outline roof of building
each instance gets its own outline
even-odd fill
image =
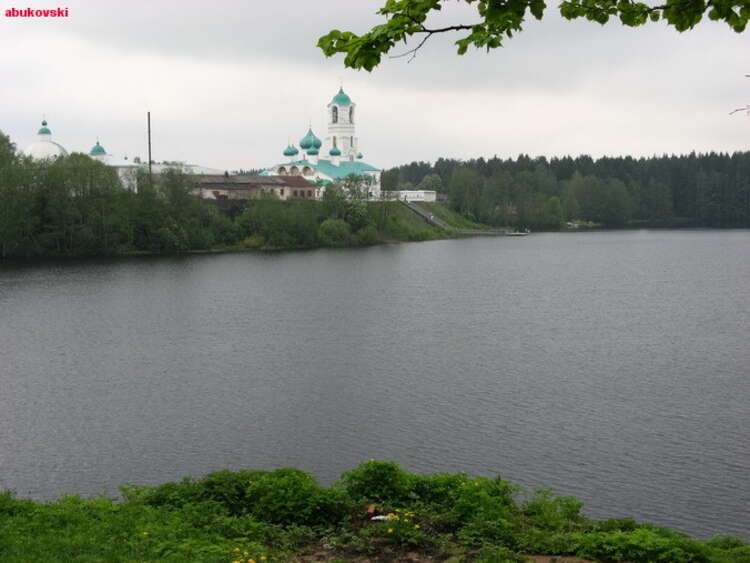
[[[284,150],[283,152],[284,156],[293,156],[298,154],[299,153],[298,149],[294,146],[292,145],[288,145]]]
[[[311,186],[315,184],[301,176],[279,175],[281,176],[275,176],[276,178],[280,178],[286,186],[303,188]]]
[[[69,152],[61,145],[51,140],[51,132],[47,125],[47,120],[42,120],[42,126],[38,131],[39,139],[27,146],[24,152],[28,155],[37,160],[53,159],[62,156],[66,156]]]
[[[107,154],[105,149],[100,144],[98,140],[97,139],[96,145],[91,149],[89,154],[92,156],[96,156],[105,155]]]
[[[333,146],[329,151],[329,155],[334,156],[340,156],[341,154],[341,152],[339,148],[335,146]]]
[[[343,91],[343,87],[340,87],[339,91],[333,98],[331,103],[336,104],[340,106],[348,106],[352,104],[350,97]]]
[[[342,179],[352,175],[362,175],[366,172],[377,172],[379,169],[361,161],[356,161],[352,162],[347,160],[341,161],[338,165],[334,165],[330,160],[323,159],[319,159],[317,165],[307,160],[301,160],[277,165],[276,168],[280,166],[288,167],[293,166],[308,166],[334,179]]]
[[[196,181],[196,186],[206,188],[217,188],[239,190],[273,186],[282,187],[302,188],[311,187],[312,184],[301,176],[270,176],[248,175],[206,175],[199,177]]]
[[[67,150],[62,145],[50,140],[40,140],[29,145],[24,152],[29,156],[37,160],[53,159],[62,156],[67,156],[68,154]]]

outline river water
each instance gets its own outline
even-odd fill
[[[19,496],[48,500],[67,493],[115,495],[122,482],[153,484],[223,468],[299,467],[328,483],[366,458],[392,459],[413,471],[500,475],[528,487],[551,487],[584,500],[587,514],[594,517],[630,516],[704,537],[721,532],[750,537],[750,231],[623,231],[619,232],[539,234],[521,238],[480,238],[379,246],[365,249],[133,258],[55,263],[0,265],[0,489],[14,489]]]

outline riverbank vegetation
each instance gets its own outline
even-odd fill
[[[643,226],[666,227],[750,227],[750,151],[735,154],[715,153],[643,158],[621,157],[605,157],[595,160],[588,156],[552,158],[520,156],[516,159],[484,158],[461,160],[440,158],[435,163],[415,162],[383,172],[383,189],[427,189],[447,193],[452,208],[471,220],[492,225],[554,230],[565,226],[567,222],[591,222],[608,227]]]
[[[73,495],[48,504],[14,498],[10,493],[0,494],[0,560],[9,563],[35,561],[93,562],[98,561],[236,562],[249,563],[284,561],[422,561],[431,560],[505,562],[527,560],[526,554],[576,556],[595,561],[663,562],[668,563],[708,562],[737,563],[750,561],[750,545],[728,535],[700,541],[672,530],[625,519],[594,521],[581,515],[582,503],[572,497],[554,495],[549,491],[528,492],[500,478],[471,477],[465,474],[422,475],[405,472],[394,463],[371,460],[348,472],[329,488],[319,485],[311,475],[291,468],[272,471],[218,471],[198,480],[186,479],[153,487],[129,485],[122,488],[124,501],[99,498],[88,501]]]
[[[80,153],[40,163],[18,153],[8,138],[0,133],[0,258],[95,256],[135,253],[180,253],[194,251],[362,246],[384,242],[427,240],[453,236],[457,230],[476,230],[487,226],[544,230],[583,226],[671,226],[750,227],[750,153],[696,155],[642,159],[622,158],[593,160],[588,157],[554,159],[519,157],[515,160],[479,159],[464,161],[440,159],[434,163],[412,163],[382,173],[383,192],[416,188],[449,193],[449,204],[419,204],[453,230],[437,229],[396,201],[365,202],[350,195],[359,191],[353,178],[325,191],[323,201],[253,199],[239,215],[231,217],[218,210],[213,203],[194,197],[192,179],[175,169],[155,176],[153,182],[141,175],[137,194],[121,188],[115,170]]]
[[[152,184],[145,174],[139,178],[137,194],[121,187],[115,170],[82,154],[74,154],[51,161],[38,162],[20,155],[7,137],[0,134],[0,258],[29,257],[101,256],[134,253],[177,253],[195,251],[251,248],[276,249],[369,245],[381,242],[423,240],[445,237],[449,234],[429,225],[397,202],[362,202],[345,197],[345,187],[327,190],[322,202],[296,200],[280,201],[272,197],[251,201],[243,212],[232,218],[219,211],[214,204],[193,195],[193,180],[175,169],[155,176]]]

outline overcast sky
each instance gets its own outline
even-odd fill
[[[375,13],[384,0],[346,0],[262,2],[220,0],[68,1],[69,19],[30,20],[5,18],[5,9],[12,7],[54,7],[46,2],[0,0],[0,127],[21,149],[33,141],[43,114],[47,116],[54,139],[71,151],[88,151],[98,138],[110,154],[146,156],[146,110],[152,111],[155,160],[181,160],[223,169],[260,168],[280,162],[288,139],[297,144],[311,122],[319,137],[325,134],[325,108],[341,82],[358,107],[357,132],[366,161],[380,167],[441,157],[589,154],[596,156],[749,150],[750,118],[743,114],[728,115],[730,110],[750,103],[750,33],[736,34],[726,26],[708,21],[681,35],[660,22],[640,29],[560,20],[553,1],[544,22],[531,22],[501,50],[455,55],[455,35],[432,38],[413,61],[387,59],[371,73],[344,69],[342,56],[328,59],[314,46],[319,36],[334,28],[363,31],[382,20]],[[472,8],[450,1],[439,22],[473,22]]]

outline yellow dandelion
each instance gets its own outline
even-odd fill
[[[238,553],[240,552],[240,549],[238,548],[234,548],[233,552]]]
[[[267,557],[265,556],[261,556],[260,559],[262,561],[266,561],[267,559]]]
[[[417,524],[413,527],[416,529],[420,529],[422,527],[418,524]]]
[[[393,533],[394,529],[393,528],[389,528],[388,531],[388,533]]]
[[[254,559],[249,559],[248,558],[247,563],[256,563]]]
[[[250,554],[250,553],[246,551],[244,552],[243,553],[244,556],[249,556]]]

